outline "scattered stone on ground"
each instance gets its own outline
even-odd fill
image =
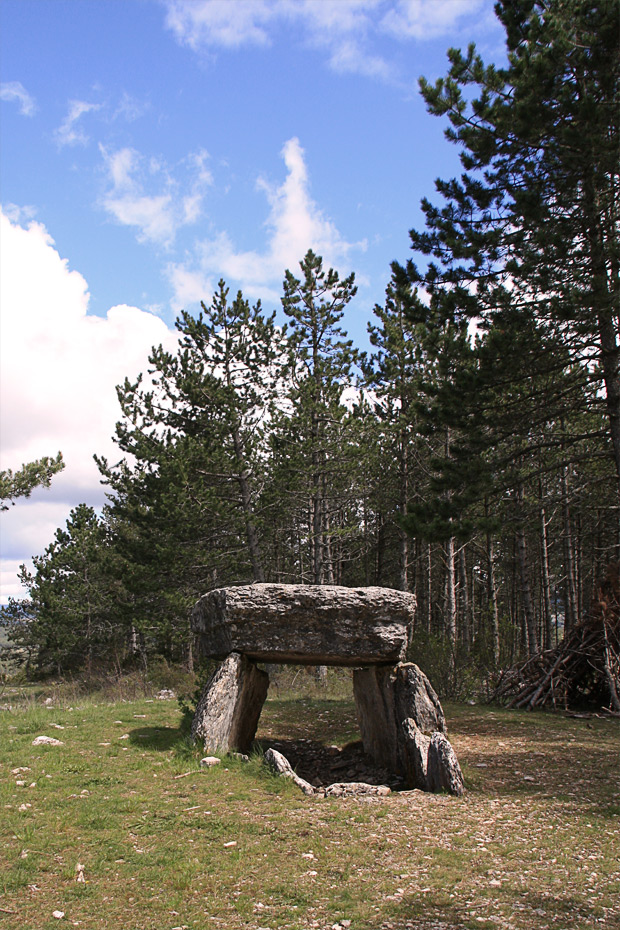
[[[382,924],[378,930],[466,930],[465,924],[459,924],[449,923],[439,919],[425,918],[418,920],[407,920],[404,922],[390,922]]]
[[[327,797],[371,796],[384,797],[390,794],[391,790],[388,786],[382,785],[372,785],[362,782],[345,782],[332,784],[323,789],[317,789],[317,792],[322,793]]]
[[[218,757],[212,756],[207,756],[200,760],[200,766],[206,768],[213,767],[221,763],[221,761]]]
[[[156,696],[156,699],[161,700],[172,700],[176,699],[176,694],[173,690],[169,689],[161,689]]]
[[[281,776],[291,779],[300,789],[305,794],[310,796],[315,794],[317,789],[307,781],[296,774],[286,757],[282,753],[270,747],[266,752],[264,758],[265,763],[275,772]]]
[[[45,745],[54,746],[61,746],[65,744],[63,742],[54,738],[42,735],[35,738],[32,743],[33,746]]]
[[[391,788],[384,781],[398,782],[394,775],[373,765],[371,760],[364,761],[363,747],[360,742],[344,748],[347,755],[344,760],[336,760],[335,770],[333,752],[308,740],[295,741],[271,741],[271,746],[265,751],[264,762],[280,775],[290,778],[307,796],[338,797],[356,796],[361,797],[382,797],[391,793]],[[297,763],[294,767],[284,753],[275,748],[276,745],[283,748],[291,747]],[[322,771],[324,781],[316,776],[316,762],[322,760],[324,764],[326,759],[332,762],[331,768],[323,764]],[[314,780],[310,781],[300,775],[300,771],[315,772]],[[343,761],[347,766],[346,774],[348,781],[335,781],[335,777],[342,779]],[[386,779],[381,781],[380,774],[386,774]],[[375,779],[372,783],[365,778]],[[308,752],[308,743],[312,747]]]

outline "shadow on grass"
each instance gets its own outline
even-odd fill
[[[167,752],[174,750],[179,751],[193,745],[183,728],[159,726],[160,727],[142,727],[129,731],[130,743],[135,746],[154,751]]]

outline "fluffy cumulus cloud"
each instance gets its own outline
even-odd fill
[[[239,283],[247,297],[277,300],[285,269],[297,269],[299,261],[310,247],[320,254],[328,264],[337,267],[347,261],[352,250],[366,248],[366,242],[350,243],[344,239],[334,224],[319,208],[311,196],[308,173],[303,150],[297,137],[285,142],[282,153],[287,173],[282,185],[276,185],[261,177],[257,183],[259,190],[265,194],[269,205],[269,214],[266,223],[268,234],[266,249],[262,252],[254,251],[238,252],[228,234],[224,232],[211,239],[201,241],[196,245],[194,257],[190,263],[168,265],[168,275],[175,292],[174,308],[179,309],[213,291],[213,283],[220,276],[230,282]]]
[[[71,508],[84,501],[98,507],[105,495],[92,456],[95,452],[113,458],[119,454],[111,439],[119,410],[114,386],[146,369],[149,349],[160,342],[173,350],[177,338],[160,319],[138,308],[123,305],[111,308],[104,319],[88,314],[89,295],[86,280],[60,256],[43,225],[33,222],[25,226],[1,213],[0,310],[1,314],[0,375],[2,468],[18,468],[22,463],[62,451],[66,464],[65,471],[54,478],[50,489],[35,491],[31,499],[20,501],[2,516],[3,597],[19,591],[14,572],[17,564],[42,551],[52,538],[55,528],[64,524]]]
[[[462,19],[476,15],[489,0],[319,0],[237,0],[232,6],[228,0],[164,0],[167,25],[180,43],[196,51],[238,48],[248,44],[268,46],[276,29],[287,24],[295,25],[304,41],[324,51],[330,67],[339,72],[358,73],[369,77],[388,80],[394,77],[392,64],[386,57],[373,51],[373,41],[381,35],[402,40],[423,40],[449,33]]]
[[[21,83],[17,81],[11,82],[4,82],[0,84],[0,100],[17,103],[20,109],[21,114],[25,116],[33,116],[37,108],[34,98],[30,95]]]
[[[108,180],[107,189],[102,199],[102,206],[118,223],[135,228],[138,240],[169,248],[181,227],[194,223],[201,217],[205,192],[212,182],[212,177],[206,166],[208,155],[204,150],[191,155],[176,169],[184,175],[184,188],[169,168],[158,159],[146,159],[133,148],[125,148],[112,152],[100,145]]]

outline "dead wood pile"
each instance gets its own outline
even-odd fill
[[[564,639],[557,647],[534,655],[503,672],[491,700],[513,707],[526,709],[584,707],[607,708],[616,713],[620,713],[620,563],[608,566],[604,580],[598,586],[597,594],[587,617],[568,631]]]

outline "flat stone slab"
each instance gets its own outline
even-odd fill
[[[356,667],[398,662],[403,659],[413,630],[415,607],[415,595],[395,590],[377,587],[349,588],[341,586],[259,583],[216,589],[206,594],[196,603],[191,620],[192,630],[199,635],[202,654],[222,660],[232,652],[240,653],[255,661],[313,665],[334,665]]]

